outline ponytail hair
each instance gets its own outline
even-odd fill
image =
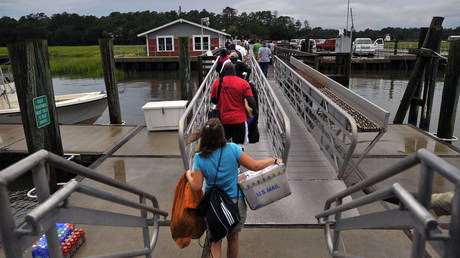
[[[195,132],[187,138],[187,144],[195,141],[199,139],[200,143],[198,151],[201,152],[200,155],[202,157],[209,157],[212,153],[214,151],[219,148],[226,146],[226,140],[223,126],[218,118],[211,118],[206,122],[204,126]]]

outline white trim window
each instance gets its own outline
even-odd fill
[[[193,35],[193,50],[196,51],[203,51],[210,50],[210,35]]]
[[[160,52],[167,52],[174,51],[174,36],[158,36],[156,37],[157,45],[157,51]]]

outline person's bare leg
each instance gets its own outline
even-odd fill
[[[216,258],[220,258],[221,256],[221,249],[222,239],[221,241],[215,242],[210,242],[211,250],[211,257]]]
[[[227,246],[227,257],[230,258],[236,258],[238,257],[239,243],[238,244],[239,238],[239,232],[233,232],[227,235],[228,248]]]

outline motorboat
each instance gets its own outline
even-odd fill
[[[91,92],[71,94],[61,95],[55,96],[55,102],[57,115],[59,124],[92,124],[100,117],[107,107],[107,94],[102,91],[100,92]],[[21,115],[14,82],[8,76],[4,74],[0,66],[0,124],[15,123],[22,123]]]

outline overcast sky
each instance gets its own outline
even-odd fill
[[[180,5],[183,11],[206,9],[211,12],[219,13],[227,6],[237,9],[238,13],[265,10],[276,11],[278,16],[283,15],[290,16],[302,21],[307,20],[311,27],[318,27],[338,29],[346,27],[347,0],[222,0],[218,1],[212,0],[189,0],[185,1],[175,0],[130,0],[40,0],[0,0],[0,17],[7,16],[17,19],[27,14],[42,12],[49,16],[53,14],[65,12],[85,15],[106,16],[115,11],[121,12],[152,11],[160,12],[174,10],[178,11]],[[376,29],[387,27],[414,27],[429,26],[432,16],[440,16],[445,17],[443,25],[446,28],[456,27],[460,26],[460,0],[350,0],[350,4],[353,14],[355,29],[359,31],[367,28]]]

